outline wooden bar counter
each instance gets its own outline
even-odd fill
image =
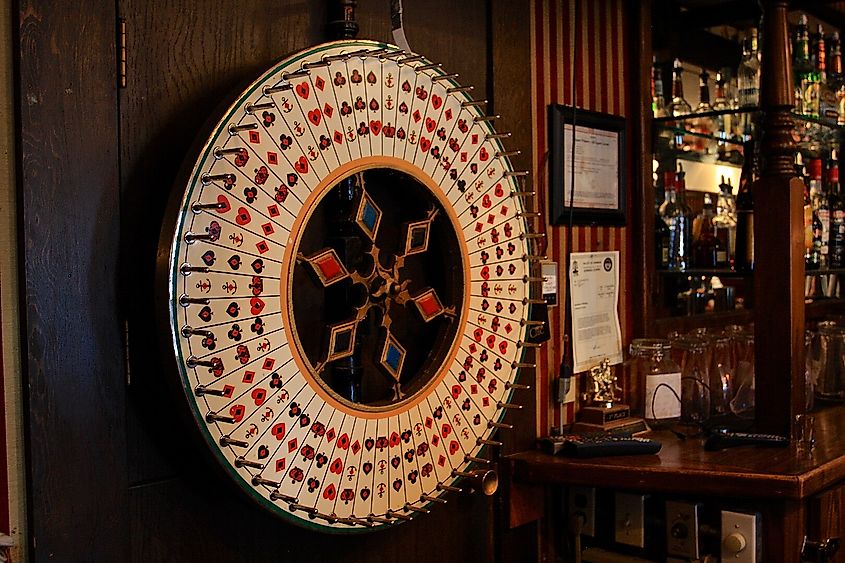
[[[845,405],[814,412],[817,442],[811,453],[799,450],[795,444],[779,448],[744,446],[712,452],[704,451],[704,438],[680,439],[670,431],[654,431],[643,436],[661,441],[662,448],[659,454],[578,459],[550,455],[538,450],[521,452],[507,457],[506,475],[511,485],[511,523],[516,523],[524,516],[532,494],[542,489],[537,486],[589,486],[604,489],[646,493],[668,498],[682,498],[721,509],[756,511],[762,515],[764,551],[770,555],[762,561],[798,561],[804,536],[812,540],[823,540],[829,537],[845,538],[845,519],[841,516],[845,510]],[[845,553],[840,553],[830,561],[845,561]]]

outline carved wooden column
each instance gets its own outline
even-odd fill
[[[804,364],[804,257],[803,234],[803,184],[794,174],[792,162],[795,148],[790,133],[792,128],[793,90],[787,26],[787,2],[782,0],[765,0],[764,6],[763,54],[761,76],[761,108],[763,112],[762,154],[762,177],[753,185],[754,208],[755,261],[754,284],[755,314],[756,418],[758,431],[791,436],[794,416],[805,411]]]

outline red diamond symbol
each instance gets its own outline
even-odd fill
[[[472,144],[477,144],[479,140],[479,138],[478,134],[474,134],[471,136],[471,140]]]
[[[438,465],[442,467],[445,466],[446,458],[441,454],[438,459]]]
[[[297,450],[298,442],[296,438],[292,438],[288,443],[288,449],[289,453],[291,453]]]
[[[262,254],[266,253],[269,249],[268,245],[267,245],[266,241],[262,240],[256,244],[256,247],[260,254]]]
[[[225,397],[230,398],[232,397],[232,394],[234,390],[234,387],[230,385],[225,385],[223,390],[224,394]]]
[[[475,227],[475,231],[480,233],[481,232],[483,228],[483,224],[479,222],[477,222]]]
[[[272,370],[274,365],[275,365],[275,360],[272,358],[266,358],[264,361],[263,365],[263,369],[268,371]]]
[[[322,91],[324,89],[325,83],[324,79],[322,77],[318,76],[315,81],[315,86]]]
[[[445,116],[447,121],[452,119],[452,117],[453,117],[451,108],[448,108],[445,113]]]
[[[268,222],[262,225],[262,231],[264,232],[265,236],[268,236],[274,233],[274,228],[272,224]]]
[[[471,343],[469,347],[469,350],[471,354],[473,354],[475,353],[477,349],[475,343]]]
[[[438,445],[440,441],[439,435],[435,434],[432,438],[432,440],[431,441],[434,446],[438,446]]]
[[[425,421],[425,426],[430,429],[431,427],[432,429],[433,421],[431,417],[427,417]]]
[[[492,213],[488,215],[488,219],[487,223],[492,225],[494,223],[495,217]]]
[[[280,212],[277,205],[276,206],[275,204],[268,207],[268,214],[272,217],[276,217],[280,215]]]
[[[489,399],[488,397],[484,397],[482,400],[483,406],[485,407],[489,407]]]
[[[260,142],[260,136],[258,131],[249,131],[249,141],[252,143],[256,144]]]
[[[501,208],[500,212],[502,216],[506,216],[509,210],[507,206],[503,205]]]
[[[326,435],[326,439],[329,443],[330,442],[335,438],[336,434],[335,430],[336,429],[332,428],[327,431]]]
[[[332,117],[334,111],[332,106],[327,103],[324,106],[323,111],[326,116],[330,118]]]
[[[471,394],[477,394],[478,390],[477,385],[473,384],[472,386],[471,384]]]
[[[421,115],[418,109],[413,113],[413,117],[415,121],[415,122],[419,122],[421,118]]]
[[[352,445],[351,447],[353,454],[357,455],[357,454],[360,449],[360,444],[358,440],[356,440]]]
[[[339,264],[335,259],[333,255],[330,254],[316,262],[325,279],[331,280],[343,273]]]
[[[243,379],[244,384],[245,383],[252,383],[254,379],[255,373],[252,371],[245,371]]]
[[[512,325],[509,323],[504,326],[506,332],[509,333],[512,331]]]
[[[434,293],[432,293],[419,300],[419,304],[423,312],[426,317],[431,317],[435,315],[441,311],[441,306],[436,298]]]
[[[267,155],[267,162],[270,164],[274,165],[278,164],[278,157],[277,153],[273,152],[268,152]]]
[[[460,161],[462,162],[466,162],[468,157],[468,153],[466,152],[461,152],[460,155]]]
[[[280,459],[276,460],[276,465],[275,463],[276,471],[276,472],[280,472],[285,470],[286,461],[283,457],[283,459]]]

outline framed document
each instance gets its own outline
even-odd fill
[[[625,118],[562,105],[549,105],[550,154],[549,159],[550,219],[552,224],[559,225],[569,223],[571,212],[573,224],[625,225],[626,189],[624,180],[625,162]]]

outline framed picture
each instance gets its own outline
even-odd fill
[[[625,118],[562,105],[550,105],[548,109],[549,127],[549,184],[550,220],[553,225],[564,225],[569,223],[571,214],[573,224],[624,225],[626,220],[625,151]],[[573,138],[574,142],[574,175],[573,170]]]

